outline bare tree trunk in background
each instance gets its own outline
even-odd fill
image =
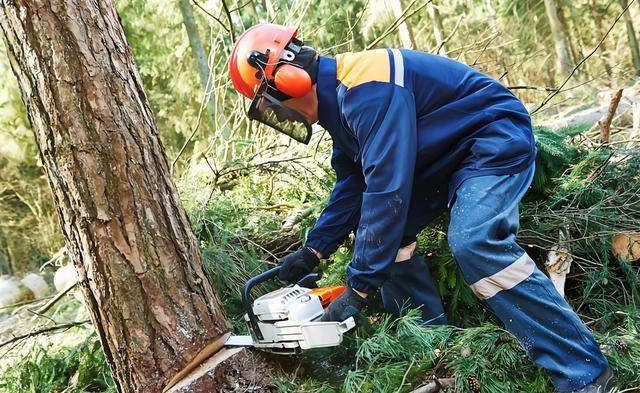
[[[596,40],[597,40],[604,36],[604,30],[602,24],[601,18],[602,16],[600,11],[596,0],[589,0],[589,6],[592,17],[594,23],[596,35]],[[603,64],[609,80],[612,75],[612,69],[607,56],[608,49],[607,45],[606,40],[602,42],[600,47],[600,51],[602,55]]]
[[[439,49],[437,54],[446,55],[448,51],[444,42],[445,36],[444,31],[442,20],[439,10],[435,1],[432,1],[427,7],[428,12],[430,17],[433,24],[434,35],[437,45]]]
[[[243,6],[242,10],[246,9],[249,14],[250,14],[252,19],[253,19],[253,23],[257,23],[260,21],[260,17],[256,8],[256,2],[255,0],[251,0]]]
[[[231,131],[228,126],[225,128],[225,119],[222,112],[217,112],[215,100],[216,94],[214,81],[209,81],[209,76],[211,72],[208,62],[207,56],[203,46],[198,27],[193,11],[193,8],[189,0],[179,0],[179,6],[183,19],[183,24],[185,27],[193,54],[196,60],[198,72],[203,91],[205,93],[209,92],[207,99],[207,106],[208,116],[211,122],[211,129],[223,147],[222,151],[217,153],[221,154],[224,161],[232,159],[232,152],[225,142],[229,140]],[[253,4],[249,4],[246,8],[253,9]],[[217,124],[223,125],[222,129],[218,129]],[[195,155],[194,158],[199,158],[199,155]]]
[[[589,51],[585,49],[584,44],[580,30],[584,23],[583,13],[579,12],[583,10],[578,7],[574,7],[570,6],[571,26],[571,31],[578,33],[571,36],[575,37],[576,45],[576,52],[578,56],[574,59],[575,63],[579,62],[585,56],[583,55]]]
[[[571,65],[570,56],[568,50],[566,37],[564,35],[562,25],[558,16],[556,0],[544,0],[545,8],[551,29],[554,42],[559,70],[562,78],[567,77],[570,73],[572,69]]]
[[[578,54],[576,47],[574,43],[574,39],[571,33],[570,25],[565,15],[562,0],[556,0],[556,7],[558,18],[562,31],[562,33],[566,40],[570,56],[570,60],[571,64],[576,64],[581,58]]]
[[[636,37],[635,30],[633,25],[633,21],[630,14],[630,10],[627,10],[623,16],[625,20],[629,46],[631,53],[633,66],[634,66],[636,75],[640,75],[640,51],[638,41]],[[618,0],[619,4],[623,11],[625,9],[629,6],[627,0]]]
[[[208,87],[210,72],[211,72],[207,60],[207,56],[202,43],[192,7],[189,0],[179,0],[179,7],[183,20],[183,24],[185,27],[193,54],[197,64],[198,73],[204,94],[210,93],[207,98],[207,107],[212,129],[215,134],[216,126],[216,115],[215,100],[212,98],[215,97],[215,92],[213,82]]]
[[[412,49],[416,49],[416,45],[415,42],[412,28],[407,19],[399,25],[399,34],[400,38],[403,48]],[[405,10],[402,0],[389,0],[395,18],[400,19],[403,17]]]
[[[495,17],[497,14],[495,7],[493,3],[493,0],[484,0],[485,6],[490,17],[495,18]]]
[[[273,4],[271,0],[262,0],[262,2],[267,14],[267,19],[270,23],[276,17],[276,13]],[[272,23],[277,23],[277,21],[276,21]]]
[[[13,71],[17,77],[57,210],[69,253],[78,272],[86,303],[120,392],[160,392],[169,380],[199,355],[219,349],[231,329],[220,303],[203,270],[203,263],[188,219],[181,205],[160,139],[113,1],[47,0],[5,0],[0,3],[0,25]],[[192,392],[216,391],[216,384]]]

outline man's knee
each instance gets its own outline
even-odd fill
[[[472,233],[461,228],[450,227],[448,233],[448,242],[450,250],[454,258],[458,263],[470,259],[473,255],[474,250],[477,249],[477,242]]]

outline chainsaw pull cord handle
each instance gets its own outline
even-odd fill
[[[242,296],[242,301],[249,319],[249,323],[251,327],[252,333],[258,340],[262,340],[263,337],[258,325],[258,320],[253,311],[253,300],[251,296],[251,289],[258,284],[277,277],[281,266],[277,266],[258,275],[248,280],[243,287]],[[310,273],[298,281],[296,285],[308,288],[317,288],[317,281],[321,279],[322,277],[321,273]]]

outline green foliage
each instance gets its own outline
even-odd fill
[[[468,386],[471,376],[479,382],[482,392],[493,392],[497,393],[506,391],[521,392],[546,392],[553,391],[553,387],[542,369],[534,365],[526,356],[520,345],[511,334],[492,325],[484,325],[479,327],[463,329],[455,337],[455,343],[447,349],[444,362],[456,380],[456,386],[465,391],[470,391]]]
[[[626,317],[618,327],[614,330],[602,335],[597,335],[600,342],[603,343],[603,351],[615,373],[619,388],[624,389],[637,388],[640,384],[640,375],[637,374],[640,367],[640,316],[636,310],[635,315]]]
[[[115,393],[116,389],[99,342],[94,333],[76,346],[70,347],[56,348],[34,344],[20,360],[6,369],[0,376],[0,391],[15,393],[31,392],[46,393],[66,392],[70,393],[93,392]]]
[[[226,169],[235,176],[231,179],[233,186],[230,190],[222,191],[216,187],[214,175],[209,168],[195,176],[185,176],[180,183],[181,196],[199,241],[206,268],[227,312],[233,317],[238,329],[245,329],[242,317],[244,310],[240,298],[240,289],[249,278],[275,265],[277,259],[301,243],[313,219],[307,217],[289,233],[281,229],[286,218],[294,212],[316,206],[316,215],[322,204],[318,190],[326,190],[326,179],[315,175],[301,181],[297,179],[298,165],[296,161],[265,166],[263,171],[247,172],[238,169],[253,165],[263,159],[255,156],[253,161],[231,163]],[[275,288],[276,282],[260,287],[257,292]],[[282,186],[295,181],[300,185],[295,188]],[[308,161],[302,160],[303,165],[308,165]],[[279,182],[273,181],[276,175]]]
[[[538,150],[536,158],[536,169],[534,177],[532,190],[539,194],[547,194],[555,185],[552,180],[558,178],[570,165],[575,164],[581,153],[578,147],[570,143],[567,139],[580,133],[586,131],[586,127],[573,127],[564,129],[558,132],[555,132],[543,127],[534,127],[534,133],[536,140],[536,146]]]
[[[355,368],[347,373],[343,386],[343,392],[392,392],[396,391],[404,379],[408,384],[417,379],[423,378],[426,371],[434,367],[437,359],[436,350],[443,351],[452,334],[452,329],[448,327],[426,328],[420,327],[420,313],[414,310],[402,317],[395,319],[385,315],[375,323],[375,332],[371,335],[359,338],[355,362]]]

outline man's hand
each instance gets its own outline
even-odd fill
[[[305,276],[313,271],[317,267],[320,262],[319,253],[308,247],[304,247],[280,259],[280,263],[281,267],[278,276],[282,280],[291,283],[296,283]]]
[[[351,288],[347,287],[345,291],[329,305],[320,321],[334,321],[341,322],[353,316],[355,317],[368,302],[367,299]]]

